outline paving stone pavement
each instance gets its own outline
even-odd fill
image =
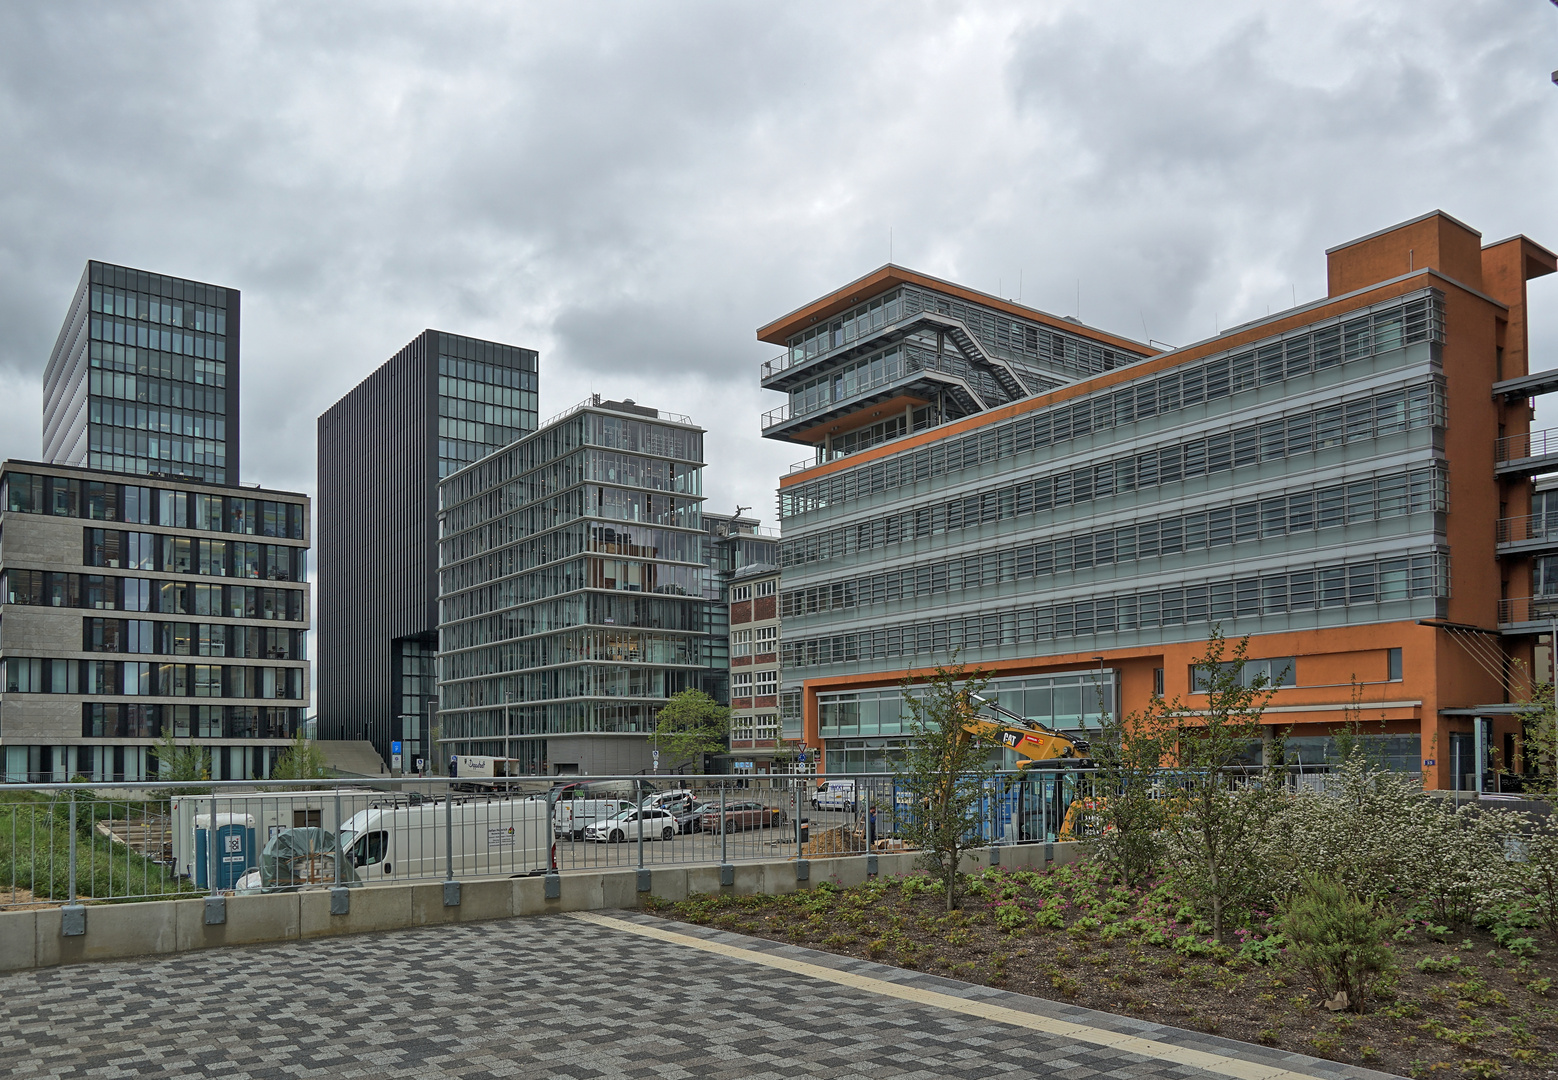
[[[0,1073],[21,1077],[276,1078],[312,1077],[516,1077],[800,1080],[1028,1076],[1130,1080],[1196,1080],[1280,1069],[1326,1080],[1366,1080],[1383,1074],[862,961],[627,913],[612,913],[622,925],[557,916],[392,932],[55,968],[0,976]],[[893,997],[629,931],[634,927],[671,931],[686,938],[830,969],[850,976],[994,1005],[1218,1055],[1230,1065],[1211,1071]]]

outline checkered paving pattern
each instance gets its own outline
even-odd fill
[[[192,1078],[394,1077],[736,1078],[854,1078],[1024,1077],[1201,1078],[1208,1072],[921,1005],[560,916],[412,930],[40,970],[0,976],[0,1071],[6,1076]],[[1360,1080],[1380,1074],[869,963],[624,913],[621,919],[750,949],[778,953],[857,974],[980,999],[1332,1080]]]

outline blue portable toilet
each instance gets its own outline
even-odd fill
[[[258,849],[256,843],[254,817],[246,814],[220,813],[216,815],[216,880],[218,890],[232,890],[244,874],[258,865]],[[211,814],[195,816],[195,845],[194,878],[197,887],[209,888]]]

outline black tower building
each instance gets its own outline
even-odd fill
[[[416,757],[439,758],[433,739],[437,638],[437,491],[440,478],[536,430],[538,355],[535,351],[429,329],[422,333],[322,415],[318,427],[316,678],[320,739],[368,739],[389,763],[394,742],[402,743],[402,766],[413,769]]]

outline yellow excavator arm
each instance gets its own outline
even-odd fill
[[[1090,748],[1086,741],[1052,729],[1035,721],[1020,716],[979,695],[969,694],[965,699],[967,706],[963,722],[963,729],[971,735],[980,735],[1000,742],[1019,756],[1018,769],[1028,769],[1043,763],[1055,763],[1052,767],[1078,766],[1086,761]],[[999,715],[999,721],[978,714],[981,707]]]

